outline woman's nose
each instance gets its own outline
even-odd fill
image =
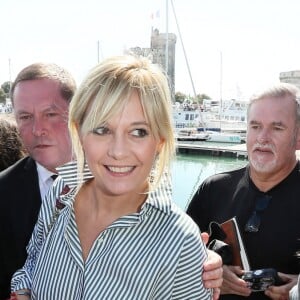
[[[129,142],[124,135],[113,135],[111,140],[109,144],[108,153],[109,156],[115,158],[113,159],[118,159],[118,160],[123,158],[126,157],[129,151]]]

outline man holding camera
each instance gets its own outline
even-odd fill
[[[249,162],[247,166],[241,169],[215,175],[205,180],[198,189],[189,205],[187,212],[196,222],[202,231],[207,231],[211,221],[222,223],[235,216],[243,238],[251,269],[251,270],[271,268],[276,269],[281,282],[279,286],[271,285],[263,291],[257,292],[250,288],[250,283],[241,278],[244,272],[241,267],[230,265],[223,265],[223,284],[221,288],[221,299],[266,299],[288,299],[289,291],[297,282],[297,274],[299,274],[299,265],[297,261],[296,253],[299,249],[300,227],[300,164],[296,158],[296,150],[300,150],[300,91],[292,85],[281,83],[262,92],[251,99],[248,107],[247,124],[247,147]],[[264,281],[263,272],[253,272],[253,276]]]

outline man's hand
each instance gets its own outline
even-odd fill
[[[265,295],[269,297],[274,300],[285,300],[289,299],[289,292],[292,288],[293,286],[297,284],[298,279],[298,275],[286,274],[278,272],[279,277],[286,283],[280,286],[271,286],[265,291]]]
[[[221,289],[221,294],[234,294],[243,296],[248,297],[251,293],[251,289],[247,287],[247,283],[239,277],[243,274],[243,270],[240,267],[236,266],[228,266],[224,265],[223,268],[223,283]]]
[[[28,290],[20,290],[16,292],[12,292],[9,299],[7,300],[30,300],[30,291]],[[18,292],[24,292],[24,296],[23,294],[18,294]]]
[[[222,260],[220,256],[216,253],[210,250],[208,250],[208,258],[206,262],[204,264],[204,270],[202,278],[205,287],[213,289],[213,300],[217,300],[219,298],[220,292],[220,288],[222,284],[223,279],[222,276],[223,271],[222,264]],[[208,234],[204,232],[201,235],[202,238],[204,243],[207,244],[209,238]]]
[[[222,276],[223,271],[222,266],[222,260],[220,256],[216,253],[210,250],[208,250],[208,259],[204,264],[204,270],[202,278],[203,278],[204,286],[207,288],[212,288],[213,290],[213,299],[216,300],[219,298],[220,292],[220,288],[222,284],[223,279]]]

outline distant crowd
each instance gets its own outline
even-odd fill
[[[9,114],[13,112],[13,109],[11,104],[10,103],[8,104],[0,104],[0,114]]]

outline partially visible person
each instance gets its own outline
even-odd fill
[[[271,286],[264,292],[252,292],[245,281],[240,278],[244,271],[236,266],[224,265],[223,270],[224,279],[221,289],[221,299],[266,299],[288,299],[289,290],[296,284],[299,271],[296,253],[299,248],[300,232],[300,220],[299,216],[300,206],[300,164],[296,157],[296,150],[300,150],[300,94],[298,89],[293,85],[281,83],[256,95],[250,100],[247,117],[247,148],[249,163],[246,167],[240,169],[211,176],[202,183],[188,206],[187,212],[196,222],[202,231],[206,231],[211,221],[222,223],[235,216],[241,231],[250,263],[251,269],[273,268],[277,270],[281,279],[285,282],[282,286]]]
[[[26,152],[21,139],[15,122],[13,118],[9,116],[2,114],[4,115],[0,115],[0,171],[1,171],[12,165],[17,161],[25,156]]]
[[[29,246],[29,255],[24,268],[16,273],[12,281],[13,291],[31,293],[31,299],[73,299],[77,298],[92,299],[181,299],[211,299],[211,291],[205,288],[201,277],[207,255],[205,246],[200,236],[198,227],[186,214],[177,207],[171,199],[170,189],[164,175],[168,169],[175,150],[171,113],[171,101],[167,80],[159,68],[144,58],[137,58],[130,56],[121,56],[107,59],[91,70],[71,102],[69,117],[69,126],[77,162],[68,164],[58,169],[60,176],[55,182],[47,200],[43,202],[39,219]],[[49,212],[58,198],[64,207],[51,216]],[[59,196],[65,184],[69,187]]]
[[[299,275],[297,284],[290,290],[289,295],[289,299],[292,300],[299,300],[300,298],[300,275]]]
[[[297,284],[290,290],[289,295],[289,299],[292,300],[299,300],[300,298],[300,276],[299,274]],[[298,251],[296,257],[297,255],[298,261],[299,264],[300,255],[300,251]]]
[[[0,300],[7,299],[10,294],[10,283],[13,273],[24,264],[27,256],[25,248],[29,241],[34,226],[36,222],[42,199],[53,182],[52,175],[56,174],[56,168],[72,159],[72,148],[67,125],[68,107],[75,91],[76,85],[72,76],[63,68],[54,64],[35,63],[23,69],[17,76],[11,88],[11,98],[18,130],[28,155],[0,173],[0,296]]]

